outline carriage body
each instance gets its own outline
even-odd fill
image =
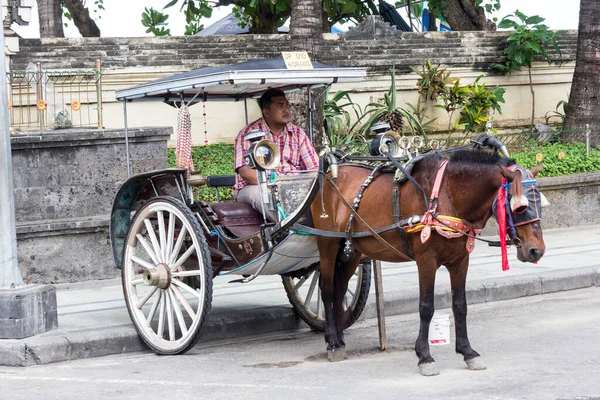
[[[325,327],[324,315],[318,294],[319,268],[319,254],[314,236],[294,232],[293,223],[311,221],[306,214],[317,192],[316,173],[282,177],[269,185],[278,204],[282,218],[277,224],[266,224],[261,214],[248,205],[231,201],[208,202],[194,197],[194,187],[205,184],[211,187],[232,186],[234,176],[201,177],[202,171],[192,172],[184,168],[170,168],[163,170],[147,172],[130,177],[120,188],[113,203],[110,231],[115,266],[122,269],[123,290],[129,313],[140,336],[151,349],[160,354],[180,354],[192,348],[198,339],[202,324],[211,307],[213,278],[228,275],[242,275],[238,282],[248,282],[260,275],[281,275],[284,287],[294,308],[312,329],[321,330]],[[277,59],[272,70],[257,70],[252,62],[239,64],[230,72],[224,67],[192,71],[118,92],[117,98],[126,102],[138,99],[172,101],[176,98],[196,102],[197,94],[202,90],[202,101],[218,98],[245,99],[259,96],[264,90],[274,86],[292,90],[335,82],[346,76],[349,81],[362,80],[364,69],[321,67],[306,71],[288,71],[281,68],[283,62]],[[346,319],[348,326],[357,320],[366,304],[370,283],[371,267],[364,262],[349,287]]]

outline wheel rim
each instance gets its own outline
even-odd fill
[[[161,201],[150,203],[138,212],[130,229],[124,254],[123,275],[123,282],[126,301],[133,321],[143,340],[156,350],[166,353],[176,352],[185,347],[194,339],[204,316],[206,290],[205,267],[202,255],[202,246],[188,217],[176,205]]]
[[[325,326],[325,314],[319,285],[320,269],[316,270],[300,278],[284,277],[284,281],[294,294],[295,302],[295,306],[302,308],[306,317],[310,318],[310,322],[305,320],[311,327],[320,330],[324,330]],[[363,283],[363,265],[360,264],[351,278],[348,285],[348,289],[343,300],[343,308],[345,314],[351,313],[355,308],[359,299],[359,293]]]

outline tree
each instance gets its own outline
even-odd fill
[[[319,61],[323,39],[322,30],[323,25],[321,0],[292,0],[291,9],[290,30],[292,46],[294,50],[307,52],[313,61]],[[315,103],[308,106],[314,106],[312,122],[314,135],[313,136],[313,144],[318,147],[323,144],[323,127],[324,121],[323,112],[324,98],[323,100],[324,89],[314,90],[314,95],[312,98]]]
[[[545,19],[537,15],[529,17],[516,10],[514,15],[505,16],[498,26],[501,28],[511,28],[515,30],[503,41],[507,45],[504,51],[507,61],[503,64],[495,64],[492,66],[510,74],[514,71],[521,71],[521,67],[526,67],[528,71],[529,84],[532,97],[532,105],[531,126],[533,129],[535,114],[535,92],[533,86],[531,70],[535,57],[541,57],[550,64],[552,61],[547,51],[552,46],[560,55],[560,49],[557,43],[557,38],[565,31],[550,31],[548,27],[542,23]]]
[[[66,18],[74,23],[83,37],[100,37],[100,30],[91,15],[97,14],[99,10],[104,10],[103,0],[94,0],[94,4],[92,8],[87,5],[85,0],[37,0],[40,25],[40,37],[44,38],[49,37],[64,37],[63,22],[63,13]]]
[[[47,37],[64,37],[62,18],[62,8],[60,4],[60,0],[38,0],[38,11],[40,31],[40,37],[44,38]]]
[[[500,9],[500,0],[429,0],[428,4],[430,13],[437,18],[443,16],[454,31],[472,31],[495,30],[495,24],[487,19],[486,14]],[[432,19],[434,18],[430,18],[430,27]]]
[[[600,3],[596,0],[581,0],[580,5],[578,40],[575,71],[570,92],[568,111],[565,124],[565,130],[571,130],[585,128],[586,124],[593,128],[597,133],[600,128],[600,86],[597,82],[600,82]],[[593,140],[595,145],[599,145],[598,133]]]

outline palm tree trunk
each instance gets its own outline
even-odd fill
[[[60,4],[60,0],[37,0],[38,6],[38,11],[40,30],[40,38],[64,37],[62,17],[62,9]]]
[[[570,95],[567,115],[564,130],[584,129],[588,123],[592,131],[591,143],[594,147],[600,145],[600,96],[600,51],[600,3],[596,0],[581,0],[580,7],[578,42],[576,58],[576,65]]]
[[[296,51],[307,51],[313,62],[320,60],[321,51],[323,39],[322,4],[322,0],[291,0],[291,7],[290,31],[291,41],[291,46]],[[321,147],[323,143],[323,137],[324,133],[323,128],[324,124],[323,109],[323,97],[324,89],[312,90],[311,96],[312,118],[313,133],[312,137],[315,147]],[[302,115],[306,116],[308,113],[305,107],[306,102],[306,98],[300,99],[292,98],[292,102],[296,107],[295,116]]]

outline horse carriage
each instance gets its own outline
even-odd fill
[[[319,169],[285,177],[266,173],[278,166],[278,147],[255,132],[245,138],[254,143],[245,156],[246,165],[255,168],[264,206],[278,213],[278,222],[268,222],[262,213],[245,204],[232,201],[209,202],[194,198],[194,188],[203,185],[215,188],[233,186],[235,176],[208,176],[180,167],[131,176],[120,188],[113,204],[110,232],[116,266],[122,269],[123,290],[129,314],[139,335],[150,348],[160,354],[181,354],[194,346],[211,305],[213,278],[229,275],[242,276],[234,282],[247,283],[262,275],[280,275],[291,305],[312,329],[325,332],[329,360],[345,359],[343,332],[361,316],[369,293],[372,270],[371,259],[395,262],[416,260],[419,270],[421,326],[416,348],[422,375],[437,374],[426,336],[433,313],[433,288],[436,270],[444,264],[451,276],[458,353],[462,354],[470,369],[483,369],[483,364],[467,339],[465,284],[468,260],[476,235],[495,211],[501,228],[509,228],[500,238],[516,244],[520,260],[536,262],[545,250],[539,223],[543,197],[535,188],[533,174],[509,161],[506,149],[498,139],[481,134],[466,146],[476,150],[454,150],[449,156],[436,149],[423,156],[424,144],[420,137],[404,138],[384,128],[374,131],[370,155],[355,156],[334,151],[321,155]],[[365,76],[365,69],[333,67],[315,63],[313,69],[287,70],[283,59],[270,59],[186,72],[117,92],[117,99],[127,102],[141,100],[157,100],[172,104],[191,104],[212,100],[249,101],[273,86],[287,92],[345,82],[360,82]],[[312,138],[310,95],[309,89],[309,134]]]

